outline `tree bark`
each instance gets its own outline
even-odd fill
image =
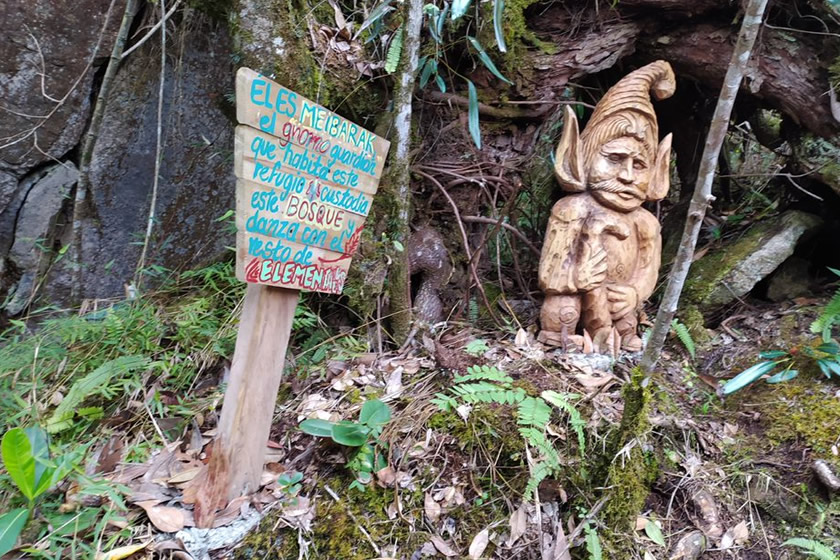
[[[715,171],[721,147],[728,129],[731,112],[761,24],[768,0],[750,0],[724,81],[706,141],[693,197],[689,208],[684,231],[671,274],[649,339],[640,364],[643,370],[649,374],[652,370],[662,349],[667,334],[676,311],[680,295],[693,259],[696,245],[704,215],[709,204],[713,199],[711,192]]]
[[[408,336],[412,320],[410,284],[410,270],[407,251],[408,241],[410,235],[409,222],[411,210],[410,167],[410,157],[412,101],[419,59],[420,35],[423,17],[421,0],[410,0],[407,5],[402,57],[394,100],[394,147],[388,178],[388,192],[392,196],[394,224],[392,232],[393,240],[399,243],[403,249],[394,253],[392,267],[389,276],[389,292],[392,315],[393,335],[397,343],[401,345]]]

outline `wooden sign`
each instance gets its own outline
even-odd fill
[[[301,290],[340,294],[381,177],[389,142],[298,94],[247,68],[241,68],[237,74],[236,84],[238,125],[235,136],[235,172],[237,179],[236,215],[237,231],[237,277],[242,281]]]
[[[235,149],[237,252],[237,277],[248,283],[229,378],[211,458],[205,470],[191,482],[195,492],[194,515],[197,527],[211,527],[216,514],[232,499],[258,490],[296,304],[301,290],[341,294],[353,253],[356,249],[380,179],[389,142],[251,70],[242,67],[236,77],[237,117],[240,124],[235,131]]]

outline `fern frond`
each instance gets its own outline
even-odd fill
[[[831,330],[833,326],[840,318],[840,290],[837,290],[831,299],[822,311],[819,317],[811,324],[810,329],[812,333],[817,334],[822,333],[823,339],[826,340],[830,338]]]
[[[57,433],[71,427],[76,408],[87,398],[93,395],[108,394],[109,383],[115,375],[131,372],[148,367],[150,360],[145,356],[129,356],[119,357],[104,363],[74,383],[65,397],[57,407],[47,422],[47,431],[51,433]]]
[[[535,428],[519,428],[520,434],[530,446],[536,449],[539,453],[541,460],[545,462],[551,467],[555,469],[560,468],[560,458],[555,448],[548,439],[543,431]]]
[[[559,393],[555,391],[542,391],[541,396],[545,400],[568,414],[570,426],[576,434],[578,439],[580,455],[583,455],[585,451],[585,434],[584,429],[586,422],[582,417],[579,411],[572,405],[570,401],[578,398],[580,396],[572,393]]]
[[[542,481],[550,475],[553,469],[546,462],[538,462],[531,470],[531,474],[524,493],[525,495],[525,499],[529,499],[537,489]]]
[[[791,538],[781,544],[784,546],[795,546],[812,555],[820,560],[838,560],[838,558],[829,547],[818,541],[810,539],[800,538]]]
[[[686,325],[680,322],[676,318],[671,322],[671,326],[677,336],[689,353],[692,359],[694,359],[696,350],[695,343]]]
[[[432,403],[438,406],[439,409],[444,412],[448,412],[457,407],[458,405],[457,401],[450,396],[443,393],[436,393],[435,398],[431,399]]]
[[[455,376],[454,380],[456,384],[480,380],[496,382],[504,385],[508,385],[512,383],[513,379],[495,366],[489,366],[484,365],[480,366],[471,366],[467,368],[467,374],[460,376]]]
[[[589,523],[584,527],[586,547],[589,554],[590,560],[602,560],[603,554],[601,544],[596,529],[592,528]]]
[[[386,58],[385,69],[387,73],[394,73],[398,67],[403,45],[403,40],[404,34],[403,25],[401,25],[394,35],[390,43]]]
[[[543,429],[549,422],[551,413],[551,409],[544,400],[532,397],[526,397],[519,403],[517,413],[517,421],[520,426],[531,426]]]

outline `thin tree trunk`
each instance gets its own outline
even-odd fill
[[[97,139],[114,80],[121,60],[128,33],[136,11],[136,0],[127,0],[125,9],[120,27],[95,104],[90,126],[86,135],[80,156],[79,173],[73,209],[71,258],[75,263],[75,277],[71,287],[71,292],[73,299],[77,298],[82,284],[82,256],[81,223],[84,205],[86,201],[89,185],[89,168],[92,157],[92,153]]]
[[[683,234],[663,298],[659,308],[653,328],[640,364],[647,373],[651,372],[661,351],[679,302],[679,298],[693,260],[695,249],[701,226],[707,207],[713,199],[712,184],[721,147],[727,131],[733,106],[763,18],[768,0],[749,0],[739,35],[715,110],[710,127],[701,161],[694,193],[690,204]]]
[[[407,19],[404,32],[402,59],[394,101],[394,153],[390,164],[389,185],[395,207],[394,214],[396,222],[393,232],[394,240],[400,243],[403,248],[407,247],[410,233],[409,222],[411,208],[410,169],[409,153],[410,149],[411,131],[412,100],[419,60],[420,35],[423,15],[422,10],[424,3],[420,0],[409,0],[407,7]],[[403,250],[395,253],[389,280],[389,289],[392,312],[393,335],[398,344],[402,344],[408,336],[412,319],[410,288],[410,275],[407,251]]]

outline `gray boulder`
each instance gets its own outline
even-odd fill
[[[818,227],[822,222],[819,217],[800,211],[788,211],[776,217],[757,223],[735,241],[724,247],[709,253],[692,264],[684,292],[686,302],[704,308],[714,307],[728,303],[747,294],[758,282],[769,275],[793,253],[797,243],[804,235]]]

